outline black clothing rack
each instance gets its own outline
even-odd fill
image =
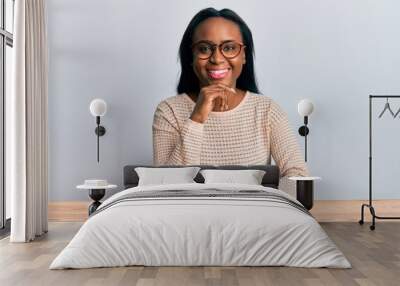
[[[374,98],[400,98],[400,95],[370,95],[369,98],[369,203],[367,204],[362,204],[361,209],[361,218],[359,222],[360,225],[364,224],[364,209],[365,207],[369,208],[370,212],[372,216],[372,225],[370,225],[370,229],[373,230],[375,229],[375,220],[378,219],[383,219],[381,220],[390,219],[400,219],[400,217],[384,217],[376,215],[376,214],[375,210],[373,206],[372,193],[372,102]]]

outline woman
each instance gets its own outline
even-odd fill
[[[177,89],[178,95],[165,99],[158,105],[154,115],[153,128],[154,165],[234,165],[271,164],[271,154],[280,170],[282,176],[308,176],[308,170],[300,152],[298,144],[289,124],[286,113],[271,98],[259,94],[255,79],[253,57],[253,43],[251,31],[242,19],[234,12],[228,9],[216,10],[209,7],[196,14],[184,33],[179,52],[182,71]]]

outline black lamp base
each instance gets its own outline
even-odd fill
[[[304,125],[300,127],[298,131],[301,136],[307,136],[309,133],[309,128],[306,126]]]
[[[95,128],[95,134],[99,136],[103,136],[106,132],[106,130],[103,126],[99,126]]]

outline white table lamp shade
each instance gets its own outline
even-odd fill
[[[107,110],[107,106],[106,102],[102,99],[95,99],[91,101],[90,106],[90,111],[93,116],[104,116]]]
[[[313,103],[310,100],[306,99],[302,99],[298,104],[298,112],[302,117],[310,115],[313,111],[314,107]]]

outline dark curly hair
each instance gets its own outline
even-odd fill
[[[233,11],[228,9],[217,10],[213,8],[207,8],[200,11],[193,17],[185,31],[179,49],[179,55],[181,66],[181,73],[177,89],[178,94],[185,93],[198,93],[200,90],[199,81],[193,70],[192,61],[193,63],[192,44],[192,40],[194,32],[198,25],[205,20],[211,17],[222,17],[235,23],[239,26],[242,36],[244,45],[246,45],[245,51],[246,63],[243,67],[242,71],[236,83],[236,87],[241,89],[250,91],[256,93],[260,93],[257,86],[254,68],[254,47],[252,34],[249,28],[242,18]]]

